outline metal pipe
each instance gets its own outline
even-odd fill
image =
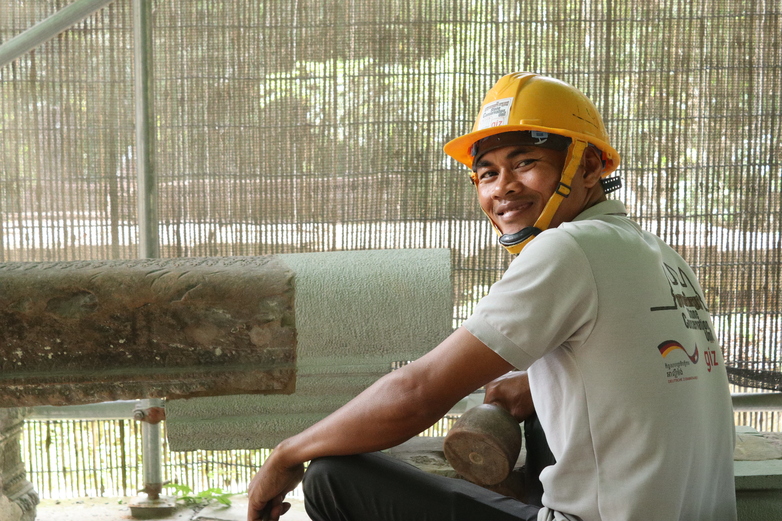
[[[147,0],[133,0],[134,50],[134,81],[135,103],[136,150],[137,186],[138,192],[137,201],[139,237],[139,258],[159,258],[156,175],[155,168],[155,126],[152,76],[153,57],[152,52],[151,17],[151,2]]]
[[[731,395],[733,403],[734,410],[739,410],[746,411],[750,410],[754,411],[769,410],[782,410],[782,393],[774,393],[762,392],[760,393],[737,393]]]
[[[159,423],[152,424],[146,421],[142,423],[142,449],[144,489],[150,500],[155,500],[159,499],[163,484],[161,459],[161,429]],[[144,400],[146,407],[150,408],[155,407],[163,407],[163,402],[159,399]]]
[[[67,6],[9,40],[0,45],[0,68],[8,64],[86,18],[98,10],[113,2],[115,0],[76,0]]]
[[[153,66],[151,17],[152,11],[150,0],[133,0],[134,64],[135,119],[136,133],[137,202],[139,237],[139,248],[138,253],[140,258],[159,258],[159,253],[155,159],[155,143],[156,139],[152,75]],[[142,421],[142,457],[144,489],[150,502],[158,502],[163,489],[160,424]],[[158,399],[143,400],[147,408],[162,407],[162,401]]]

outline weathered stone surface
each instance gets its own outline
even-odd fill
[[[734,461],[762,461],[767,460],[782,459],[782,433],[763,433],[759,432],[754,429],[743,427],[737,427],[735,448],[734,449]]]
[[[0,409],[0,520],[7,521],[32,521],[35,517],[36,509],[39,499],[31,484],[26,478],[26,474],[21,455],[20,439],[25,415],[25,409]]]
[[[4,521],[21,521],[24,514],[19,505],[11,501],[4,495],[0,494],[0,518]]]
[[[242,393],[290,393],[294,390],[296,345],[293,272],[275,256],[252,257],[119,261],[0,264],[0,404],[7,407],[45,404],[62,405],[137,398],[211,396]]]

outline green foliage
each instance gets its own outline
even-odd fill
[[[194,494],[192,489],[186,485],[182,485],[174,483],[167,483],[162,487],[172,489],[173,493],[177,500],[182,502],[189,506],[206,506],[214,500],[224,505],[229,506],[232,504],[230,498],[237,493],[227,493],[219,488],[211,488]]]

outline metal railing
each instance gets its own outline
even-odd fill
[[[76,0],[67,6],[9,40],[0,46],[0,67],[5,66],[83,20],[95,12],[115,1],[116,0]]]

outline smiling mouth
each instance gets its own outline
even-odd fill
[[[500,217],[506,216],[507,214],[511,214],[520,213],[532,208],[533,204],[532,202],[526,202],[522,203],[515,203],[505,208],[501,211],[497,211],[496,214]]]

